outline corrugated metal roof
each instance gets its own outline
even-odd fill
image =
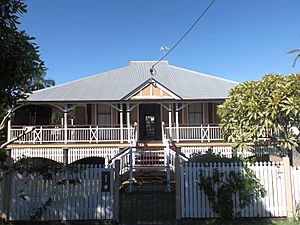
[[[43,102],[52,101],[61,102],[84,101],[117,101],[122,99],[133,91],[142,84],[146,82],[150,77],[150,69],[155,62],[153,61],[132,61],[129,65],[118,69],[106,72],[89,77],[48,88],[36,91],[29,96],[27,101],[34,102]],[[169,65],[167,61],[162,61],[155,67],[156,73],[153,78],[162,85],[178,96],[185,100],[196,99],[223,99],[227,98],[229,90],[237,85],[239,83],[233,81],[220,78]]]

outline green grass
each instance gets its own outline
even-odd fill
[[[176,206],[175,201],[175,193],[161,192],[142,192],[140,193],[122,193],[122,197],[120,202],[121,206],[120,212],[121,216],[120,218],[121,222],[130,223],[145,222],[143,223],[158,221],[162,222],[173,221],[175,220],[175,210]]]
[[[232,220],[212,219],[200,219],[196,220],[183,220],[176,224],[181,225],[300,225],[300,221],[293,221],[285,219],[240,219]],[[115,224],[108,221],[64,221],[58,222],[60,221],[52,222],[30,221],[21,221],[17,222],[13,222],[5,223],[5,225],[110,225]],[[4,224],[0,222],[0,225]]]

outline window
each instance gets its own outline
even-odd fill
[[[208,123],[210,124],[214,123],[214,113],[213,115],[214,111],[214,104],[212,103],[208,103]]]
[[[203,122],[203,107],[202,103],[196,103],[188,106],[189,123],[191,125],[201,125]]]
[[[208,111],[209,123],[215,124],[219,123],[219,119],[217,113],[217,104],[215,103],[208,103]]]
[[[111,123],[111,109],[109,105],[99,104],[97,106],[97,124],[101,126],[102,125],[110,125]]]

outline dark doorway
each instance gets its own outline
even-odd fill
[[[162,139],[161,134],[161,108],[159,104],[141,104],[139,107],[139,125],[139,139],[142,140],[160,140]]]

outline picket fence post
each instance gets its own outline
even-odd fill
[[[68,163],[69,149],[68,148],[64,148],[63,151],[63,162],[64,166],[68,165],[69,161]]]
[[[114,192],[114,207],[113,216],[114,222],[115,220],[118,225],[119,221],[119,197],[120,179],[120,160],[115,160],[115,175]]]
[[[284,170],[285,184],[286,203],[287,216],[288,218],[292,218],[294,213],[293,202],[292,189],[291,176],[291,172],[290,161],[289,157],[283,157]]]
[[[181,173],[180,162],[180,158],[178,152],[180,150],[176,149],[175,166],[175,176],[176,194],[176,220],[180,220],[181,218],[181,189],[180,191],[181,183]]]
[[[11,149],[6,149],[7,158],[6,159],[5,164],[8,170],[4,171],[4,176],[2,184],[3,186],[3,191],[2,195],[3,199],[2,213],[1,218],[2,222],[7,222],[9,219],[10,210],[11,192],[12,175],[13,173],[12,168],[14,163],[12,158],[11,157]]]

